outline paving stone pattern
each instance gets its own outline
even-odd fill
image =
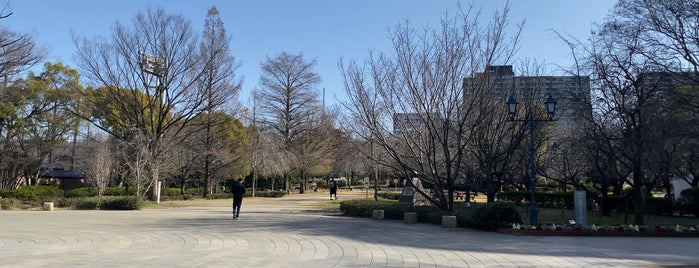
[[[0,267],[654,267],[699,265],[699,238],[595,237],[537,237],[510,235],[460,228],[445,228],[430,224],[405,224],[401,221],[342,217],[326,211],[313,210],[307,203],[325,199],[325,195],[293,195],[282,199],[244,200],[240,220],[233,221],[230,206],[225,204],[135,211],[14,211],[0,210]],[[340,200],[348,197],[340,193]]]

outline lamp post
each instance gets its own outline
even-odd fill
[[[515,117],[517,113],[517,108],[518,102],[514,97],[510,97],[507,103],[508,113],[512,122],[527,122],[530,133],[529,156],[530,171],[529,175],[530,179],[531,196],[530,203],[530,224],[535,225],[538,221],[538,212],[535,195],[535,159],[534,134],[535,122],[544,121],[554,121],[555,109],[557,102],[555,98],[550,95],[549,96],[544,103],[548,114],[548,118],[540,119],[542,118],[536,118],[532,109],[528,112],[525,118],[517,119]]]

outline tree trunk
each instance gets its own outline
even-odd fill
[[[645,205],[643,193],[644,192],[639,189],[638,190],[634,190],[632,194],[632,201],[634,208],[634,215],[635,217],[634,224],[639,225],[645,224],[644,223],[644,203]]]
[[[284,184],[284,190],[288,195],[290,192],[289,178],[288,174],[285,173],[283,176]]]

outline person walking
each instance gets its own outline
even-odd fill
[[[334,179],[335,178],[331,179],[329,183],[330,191],[330,198],[332,201],[334,196],[334,199],[337,199],[337,186],[335,181],[334,180]]]
[[[243,180],[244,179],[240,178],[232,185],[231,192],[233,196],[233,219],[238,221],[241,206],[242,202],[243,196],[246,192],[245,187],[243,184]]]

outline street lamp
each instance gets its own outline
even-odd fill
[[[536,205],[535,192],[535,173],[534,132],[535,122],[544,121],[554,121],[555,110],[557,102],[555,98],[550,95],[549,96],[544,103],[548,114],[548,118],[542,119],[536,118],[532,109],[528,112],[525,118],[520,119],[516,119],[518,101],[514,97],[510,97],[507,103],[508,113],[510,117],[509,121],[528,122],[530,133],[529,155],[530,169],[530,186],[531,190],[530,209],[530,224],[535,225],[538,221],[538,210]]]

